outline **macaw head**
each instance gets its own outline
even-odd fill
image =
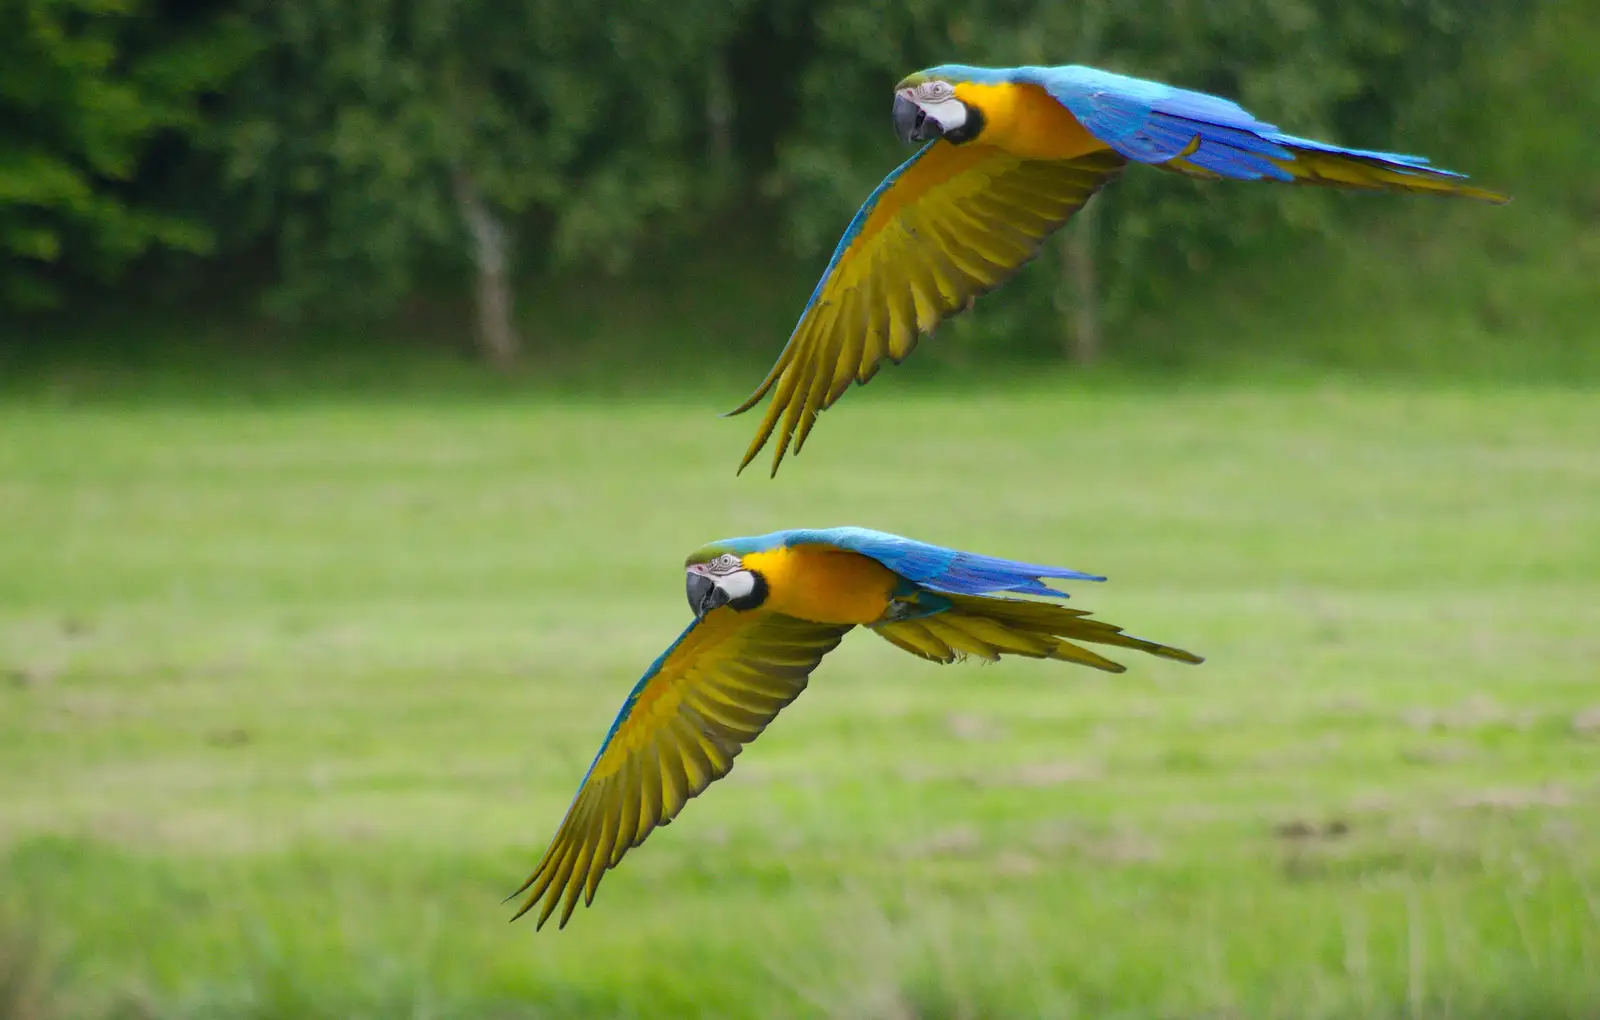
[[[768,592],[767,582],[759,572],[745,567],[741,556],[724,546],[711,545],[696,551],[686,559],[686,592],[688,601],[697,618],[703,617],[717,607],[727,605],[738,611],[754,610],[766,600]]]
[[[970,79],[960,65],[944,65],[909,75],[896,84],[893,117],[895,129],[902,141],[909,144],[926,142],[942,137],[956,145],[977,137],[983,126],[983,115],[979,108],[957,96],[957,87]]]

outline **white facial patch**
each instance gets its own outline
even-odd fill
[[[918,104],[927,116],[938,122],[946,134],[965,125],[967,117],[966,109],[963,103],[953,97],[935,102],[917,100]]]
[[[713,578],[714,583],[729,597],[730,601],[742,599],[752,594],[755,589],[755,579],[751,572],[744,570],[739,570],[731,573]]]

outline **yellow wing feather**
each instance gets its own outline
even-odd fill
[[[687,802],[731,770],[734,759],[806,686],[810,673],[851,627],[811,623],[774,613],[740,614],[726,607],[715,610],[690,626],[631,693],[546,852],[515,896],[527,893],[517,918],[543,900],[537,924],[540,928],[560,906],[560,926],[564,928],[580,897],[590,905],[605,872],[617,865],[628,850],[641,844],[656,827],[671,823]]]
[[[1447,176],[1408,172],[1396,168],[1382,160],[1357,154],[1298,150],[1292,159],[1265,158],[1292,176],[1294,185],[1324,187],[1346,190],[1446,195],[1468,198],[1500,205],[1509,204],[1510,196]],[[1214,181],[1224,180],[1223,175],[1191,163],[1186,157],[1194,150],[1182,153],[1158,167],[1192,177]]]
[[[1005,281],[1037,253],[1045,237],[1063,225],[1127,161],[1112,151],[1100,151],[1070,160],[1028,160],[979,142],[958,147],[941,139],[924,148],[871,196],[852,222],[840,249],[774,366],[749,399],[729,414],[744,413],[772,391],[772,400],[738,469],[742,471],[778,430],[772,469],[774,476],[790,444],[798,455],[819,413],[839,399],[851,381],[867,383],[885,359],[899,363],[914,349],[918,338]]]
[[[1492,190],[1464,183],[1455,178],[1399,171],[1379,161],[1357,155],[1299,150],[1293,160],[1272,160],[1276,165],[1292,174],[1295,184],[1414,193],[1432,193],[1465,197],[1502,205],[1509,203],[1510,197]]]
[[[1139,650],[1168,659],[1194,664],[1204,660],[1190,652],[1124,634],[1119,627],[1089,618],[1087,612],[1047,602],[986,596],[946,595],[954,604],[953,608],[927,617],[875,625],[873,631],[905,651],[933,661],[949,664],[971,654],[991,661],[1007,654],[1074,662],[1110,672],[1124,672],[1126,667],[1074,642],[1087,642]]]

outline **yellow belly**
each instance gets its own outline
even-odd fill
[[[987,85],[964,83],[955,86],[956,97],[982,111],[985,127],[974,142],[996,146],[1019,157],[1030,159],[1068,160],[1110,147],[1095,137],[1062,105],[1040,86],[1028,84],[1005,84]]]
[[[820,546],[800,546],[744,555],[745,568],[760,572],[768,583],[768,597],[762,608],[818,623],[869,624],[879,619],[887,607],[892,592],[900,578],[873,559],[854,553]]]

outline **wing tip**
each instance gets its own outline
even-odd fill
[[[1317,158],[1331,158],[1368,166],[1394,175],[1401,179],[1367,184],[1341,183],[1354,190],[1402,190],[1407,192],[1470,199],[1503,206],[1511,202],[1511,196],[1491,189],[1467,183],[1469,174],[1437,166],[1424,156],[1349,148],[1287,136],[1282,137],[1292,151],[1290,159],[1278,162],[1281,168],[1290,170],[1292,178],[1303,179],[1301,175],[1293,172],[1292,165],[1299,163],[1309,164]],[[1404,178],[1433,185],[1410,185]]]
[[[742,459],[736,471],[736,477],[740,476],[772,438],[775,422],[774,413],[769,411],[769,417],[763,421]],[[776,461],[781,460],[783,451],[780,449],[774,463],[772,474],[775,475],[777,467]]]
[[[771,380],[764,382],[744,401],[737,407],[719,414],[718,418],[732,418],[747,412],[759,404],[769,391],[771,386]]]
[[[1513,196],[1486,188],[1476,187],[1463,189],[1461,194],[1466,197],[1500,206],[1512,204]]]
[[[1175,646],[1169,646],[1147,639],[1124,633],[1123,635],[1133,641],[1141,643],[1137,647],[1141,650],[1156,657],[1189,665],[1199,665],[1206,661],[1204,657]]]

